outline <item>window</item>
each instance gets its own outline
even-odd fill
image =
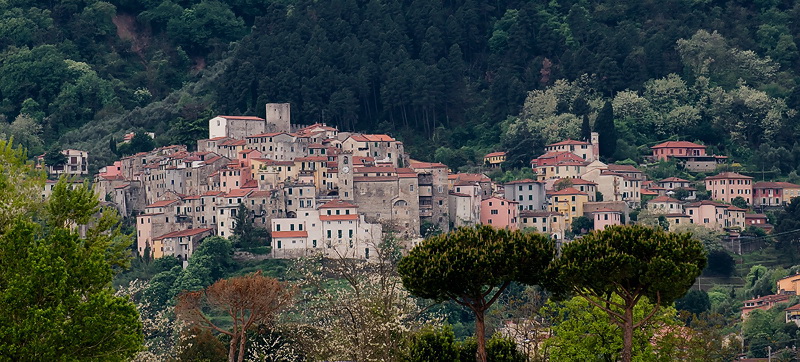
[[[282,244],[281,240],[278,240],[277,242],[277,246],[279,249],[282,248]]]
[[[498,210],[491,210],[491,214],[493,215],[497,215],[498,214]]]
[[[332,236],[332,232],[333,231],[329,230],[327,232],[327,238],[331,238]]]
[[[338,230],[337,232],[338,238],[342,238],[342,230]]]
[[[312,243],[312,248],[316,248],[317,246],[317,240],[313,240]]]

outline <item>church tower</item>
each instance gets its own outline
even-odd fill
[[[266,103],[266,128],[268,132],[281,132],[290,133],[290,120],[291,110],[290,103]]]
[[[338,155],[338,177],[339,197],[341,200],[352,201],[354,200],[354,196],[353,192],[354,188],[353,183],[353,158],[352,153],[342,153]]]

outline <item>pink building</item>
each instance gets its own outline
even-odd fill
[[[594,230],[605,230],[607,227],[615,225],[622,225],[621,216],[621,212],[607,208],[602,208],[592,213],[594,220]]]
[[[710,193],[712,199],[730,203],[734,198],[741,196],[748,204],[752,204],[753,185],[751,177],[732,172],[724,172],[717,175],[705,178],[705,182],[706,188]]]
[[[652,147],[654,160],[665,161],[671,156],[706,156],[706,146],[684,141],[668,141]]]
[[[505,228],[513,230],[518,229],[518,211],[517,202],[497,197],[491,197],[481,201],[480,220],[482,225],[490,225],[496,228]]]
[[[103,177],[110,179],[117,177],[122,175],[122,161],[117,161],[112,165],[103,167],[100,171],[98,176]]]
[[[800,185],[798,185],[786,182],[756,182],[753,186],[753,204],[756,206],[783,206],[791,202],[791,199],[800,195]]]

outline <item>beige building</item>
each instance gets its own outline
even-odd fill
[[[560,213],[545,211],[535,211],[523,210],[519,212],[520,227],[521,229],[530,228],[534,228],[539,232],[548,235],[554,239],[562,239],[566,230],[566,225],[564,215]]]
[[[420,217],[422,222],[426,221],[437,226],[441,231],[445,232],[449,231],[449,223],[448,171],[447,166],[440,163],[432,163],[411,161],[410,166],[418,175]]]
[[[730,203],[737,197],[742,197],[748,204],[752,204],[753,188],[752,177],[747,176],[732,172],[724,172],[717,175],[708,177],[705,180],[706,188],[709,192],[712,199]]]
[[[367,221],[373,223],[381,223],[396,230],[403,237],[409,238],[418,236],[420,231],[420,217],[418,175],[410,169],[395,169],[388,167],[382,167],[385,171],[373,170],[379,168],[356,168],[353,183],[354,204],[358,205],[359,211],[365,215]]]
[[[75,176],[88,175],[88,152],[79,150],[69,149],[61,150],[61,154],[65,156],[66,161],[63,165],[51,166],[47,166],[47,171],[50,176],[59,176],[63,174],[68,175]],[[44,162],[44,155],[38,157],[38,160],[42,166]]]

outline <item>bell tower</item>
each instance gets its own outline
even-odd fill
[[[338,155],[338,176],[339,198],[342,200],[352,201],[354,198],[353,189],[354,191],[353,180],[353,158],[352,153],[342,153]]]

